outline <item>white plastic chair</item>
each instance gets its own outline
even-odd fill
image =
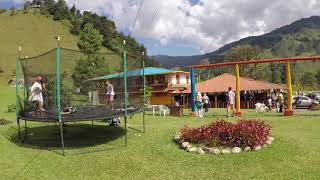
[[[159,107],[160,115],[161,117],[163,113],[164,118],[166,116],[166,112],[170,109],[164,105],[160,105]]]

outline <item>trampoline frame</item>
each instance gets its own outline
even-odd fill
[[[57,38],[56,59],[56,81],[55,85],[56,93],[56,104],[58,115],[57,119],[47,119],[43,120],[24,117],[19,114],[20,109],[19,108],[20,103],[19,90],[19,78],[20,80],[19,68],[21,63],[21,59],[20,57],[22,48],[19,47],[18,55],[16,63],[16,116],[18,128],[18,133],[20,144],[21,146],[28,135],[27,121],[42,122],[53,123],[51,122],[59,123],[60,134],[61,140],[61,145],[62,155],[65,155],[64,149],[65,149],[63,129],[64,122],[92,121],[92,127],[94,120],[104,120],[112,118],[121,117],[121,115],[112,117],[108,117],[96,118],[89,120],[79,119],[67,120],[63,120],[61,115],[60,92],[60,37]],[[145,85],[146,87],[145,80],[146,80],[145,75],[145,65],[144,52],[142,52],[142,59],[141,59],[143,82],[143,108],[135,111],[128,114],[128,108],[127,85],[127,75],[126,70],[127,70],[126,47],[126,43],[124,39],[123,44],[123,51],[122,55],[123,71],[124,93],[124,113],[119,113],[123,115],[124,119],[125,139],[125,146],[127,146],[127,119],[128,115],[132,116],[136,113],[143,112],[143,128],[142,133],[145,133],[145,108],[146,98]],[[23,140],[21,137],[21,129],[20,120],[24,120],[25,121],[24,125],[25,133]],[[26,86],[24,82],[23,98],[25,101],[26,91]]]

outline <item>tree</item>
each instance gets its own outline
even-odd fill
[[[55,10],[53,18],[55,20],[57,20],[70,19],[71,17],[70,13],[65,1],[63,0],[58,0],[58,1],[55,5],[56,12]]]
[[[70,33],[77,35],[79,35],[79,34],[81,30],[81,26],[82,24],[81,20],[75,17],[74,17],[71,23],[72,25],[71,30],[70,28]]]
[[[316,80],[317,84],[316,82],[317,86],[319,86],[320,88],[320,71],[319,69],[315,75]]]
[[[248,61],[256,59],[258,59],[261,52],[261,50],[248,44],[244,44],[231,49],[226,55],[224,60],[236,62],[237,61]],[[258,73],[257,70],[257,66],[255,65],[241,65],[240,68],[240,75],[246,77],[256,79],[261,79],[260,75],[262,74],[260,73]]]
[[[102,41],[103,39],[101,34],[89,23],[84,26],[84,28],[80,33],[80,38],[78,42],[78,45],[79,49],[87,56],[84,58],[80,58],[75,67],[72,77],[74,79],[74,83],[76,87],[80,87],[81,88],[86,87],[86,83],[85,85],[86,80],[90,79],[97,76],[98,75],[106,74],[110,73],[110,71],[107,63],[105,58],[99,54],[99,52],[102,46]]]
[[[98,75],[102,75],[109,74],[110,72],[108,65],[106,62],[105,58],[97,54],[91,54],[84,58],[80,58],[75,67],[72,77],[74,81],[74,86],[82,88],[86,86],[86,80],[96,77]]]
[[[151,104],[150,98],[152,95],[152,88],[149,86],[145,85],[145,90],[146,102],[143,103],[147,103],[149,107]],[[143,96],[145,95],[142,95],[142,98],[145,98]]]
[[[40,0],[33,0],[31,4],[31,5],[39,7],[38,6],[40,7],[42,3],[42,1]]]
[[[89,23],[85,25],[83,30],[80,33],[80,38],[77,45],[82,52],[86,54],[95,53],[101,50],[103,38],[102,36],[99,32],[99,31],[94,28],[92,24]]]
[[[78,18],[78,19],[82,18],[82,15],[79,9],[78,11],[77,9],[76,14],[76,18]]]
[[[304,73],[300,79],[300,81],[299,81],[302,86],[307,87],[315,87],[317,79],[316,78],[315,74],[310,72],[305,72],[307,73]]]
[[[280,63],[270,63],[268,67],[269,68],[269,72],[270,72],[268,76],[269,77],[268,80],[273,83],[282,83],[281,80],[281,73],[280,69],[281,69],[280,65],[281,67]]]
[[[53,0],[44,0],[40,10],[42,10],[40,11],[44,14],[47,14],[54,15],[56,10],[55,1]]]
[[[70,10],[70,13],[72,17],[75,17],[77,10],[75,6],[74,4]]]
[[[27,13],[29,8],[30,8],[31,4],[28,0],[24,5],[24,9],[23,7],[24,13]]]

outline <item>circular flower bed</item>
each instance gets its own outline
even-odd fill
[[[222,154],[239,153],[242,151],[260,150],[260,149],[269,145],[274,141],[274,138],[270,136],[271,126],[262,121],[258,120],[241,120],[236,123],[227,122],[223,120],[218,120],[206,125],[199,128],[190,128],[186,126],[178,131],[174,137],[174,141],[179,144],[181,148],[186,150],[189,152],[195,152],[200,154],[204,154],[208,153],[213,154]]]

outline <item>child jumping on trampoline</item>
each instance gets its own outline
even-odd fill
[[[31,96],[29,97],[29,101],[33,102],[37,102],[37,111],[45,111],[45,109],[43,107],[43,100],[42,89],[43,91],[42,82],[42,78],[41,76],[37,76],[35,80],[35,83],[32,85],[31,90]]]
[[[108,80],[106,83],[107,87],[106,88],[106,101],[107,105],[111,105],[111,110],[115,109],[114,108],[113,103],[114,96],[115,94],[113,86]]]

